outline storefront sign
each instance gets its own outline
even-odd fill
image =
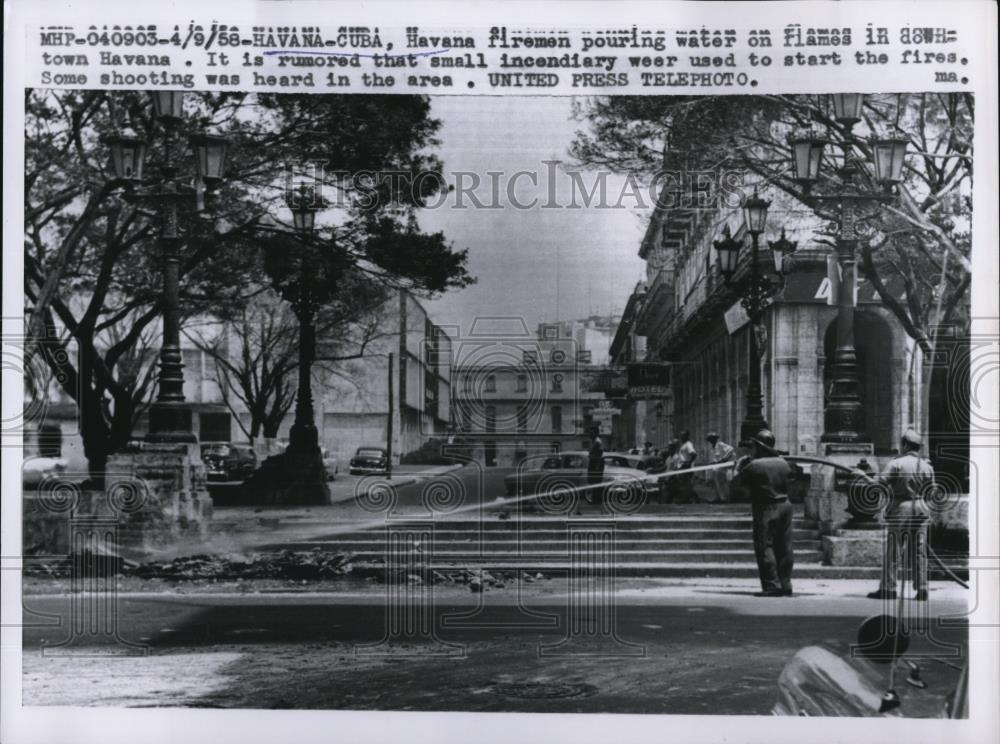
[[[724,313],[724,318],[727,330],[727,332],[731,335],[749,322],[750,318],[740,302],[737,302]]]
[[[664,363],[634,363],[627,366],[629,397],[633,399],[653,399],[670,397],[670,373],[671,365]]]

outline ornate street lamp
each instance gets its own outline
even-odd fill
[[[760,198],[756,189],[754,190],[753,196],[745,200],[743,209],[746,227],[747,230],[752,236],[757,237],[764,232],[766,226],[767,214],[771,202]]]
[[[797,241],[791,241],[787,239],[784,226],[779,239],[768,243],[771,250],[774,264],[775,275],[783,275],[789,273],[790,267],[789,257],[797,250]]]
[[[742,242],[733,238],[728,225],[724,227],[722,239],[713,242],[718,258],[719,267],[725,281],[729,283],[735,273],[738,263],[739,255],[742,248]]]
[[[173,90],[157,90],[149,92],[155,115],[163,124],[179,124],[183,118],[183,111],[184,95],[183,91]]]
[[[898,184],[902,181],[902,173],[909,141],[901,136],[879,139],[873,139],[870,144],[872,151],[875,178],[878,183],[889,188]]]
[[[191,412],[185,406],[182,352],[180,348],[179,272],[179,207],[187,201],[200,204],[200,190],[180,181],[175,146],[183,115],[183,93],[179,91],[156,91],[150,92],[155,115],[163,127],[165,146],[163,159],[159,165],[159,177],[146,186],[143,177],[147,143],[140,138],[118,134],[103,139],[111,153],[111,160],[116,180],[126,188],[126,199],[148,203],[157,208],[160,225],[159,244],[162,250],[163,272],[163,339],[160,353],[157,397],[150,409],[147,442],[198,442],[191,428]],[[199,134],[191,138],[198,176],[207,188],[212,188],[222,181],[224,171],[226,138],[215,135]]]
[[[857,244],[862,236],[862,223],[877,205],[894,200],[894,188],[901,182],[908,141],[900,136],[874,139],[869,143],[876,189],[864,188],[861,183],[864,166],[853,153],[853,142],[849,135],[842,142],[842,165],[835,171],[840,183],[835,192],[812,194],[812,186],[819,180],[824,140],[812,133],[793,136],[790,140],[795,180],[804,187],[803,202],[812,207],[830,204],[838,211],[836,251],[841,277],[838,304],[836,349],[831,363],[831,379],[829,399],[824,414],[823,442],[850,443],[867,442],[854,341],[854,323]],[[864,99],[863,94],[833,94],[832,99],[835,120],[850,130],[861,118]]]
[[[112,167],[116,179],[124,184],[136,184],[142,181],[146,152],[146,141],[136,136],[115,134],[102,139],[104,143],[110,148]]]
[[[831,95],[834,117],[837,122],[845,126],[849,129],[857,123],[861,121],[864,102],[864,95],[857,93],[837,93]]]
[[[750,357],[744,416],[740,429],[740,443],[746,445],[759,430],[770,427],[763,415],[763,400],[761,380],[761,353],[758,328],[764,312],[784,283],[783,274],[785,256],[795,250],[795,243],[789,242],[782,231],[782,238],[771,244],[772,254],[780,254],[781,258],[773,257],[775,272],[761,272],[759,240],[765,230],[770,202],[761,198],[755,189],[753,196],[745,200],[743,209],[746,230],[751,235],[751,253],[748,270],[741,279],[736,279],[742,242],[731,237],[728,225],[724,228],[722,239],[714,242],[724,280],[740,295],[741,303],[750,320],[751,326],[749,335]]]
[[[299,349],[298,386],[294,421],[289,433],[289,443],[287,451],[291,454],[319,456],[319,444],[311,388],[311,370],[316,354],[315,321],[316,304],[310,290],[311,279],[307,260],[304,254],[300,256],[300,271],[298,292],[293,308],[299,322]],[[292,214],[295,231],[304,243],[310,240],[315,229],[315,216],[320,207],[315,189],[302,185],[288,196],[287,204]]]
[[[222,182],[224,176],[225,160],[228,142],[225,137],[219,135],[200,133],[193,136],[188,140],[195,153],[198,177],[209,187],[213,187]]]
[[[819,178],[825,144],[826,140],[811,132],[805,132],[789,137],[789,143],[792,148],[795,178],[807,191]]]

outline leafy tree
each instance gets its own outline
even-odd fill
[[[587,121],[590,130],[578,132],[571,152],[584,165],[647,175],[705,171],[742,170],[804,202],[806,198],[791,169],[791,149],[786,137],[795,130],[816,129],[829,134],[834,147],[827,147],[826,180],[815,188],[819,192],[836,188],[836,176],[829,158],[845,146],[867,162],[871,153],[865,134],[902,131],[910,140],[909,155],[897,202],[869,215],[870,236],[861,243],[860,269],[876,288],[909,335],[928,353],[932,350],[934,328],[943,323],[967,325],[971,262],[970,217],[971,211],[973,100],[968,94],[917,94],[868,96],[864,112],[864,125],[850,132],[833,119],[822,96],[619,97],[594,99],[577,105],[577,116]],[[823,205],[815,212],[827,221],[836,219],[833,205]],[[906,291],[901,299],[885,289],[887,285],[899,283]],[[822,231],[821,240],[832,240],[833,229]]]
[[[789,133],[814,128],[830,139],[817,194],[837,190],[836,162],[846,149],[865,163],[870,162],[869,134],[901,133],[910,140],[903,180],[894,203],[874,209],[866,217],[867,236],[860,241],[859,270],[874,286],[886,305],[929,360],[934,358],[937,328],[952,324],[967,333],[970,325],[971,245],[971,212],[974,102],[971,95],[954,92],[867,96],[862,121],[853,131],[835,122],[824,96],[619,97],[592,99],[576,105],[576,116],[588,123],[589,130],[578,132],[570,151],[584,165],[659,177],[704,171],[749,173],[755,181],[770,185],[805,205],[807,200],[800,184],[794,180]],[[818,231],[818,241],[832,244],[836,234],[836,207],[829,203],[815,207],[815,215],[830,222]],[[928,416],[932,385],[945,381],[933,371],[924,375],[922,411]],[[902,296],[888,288],[903,287]]]
[[[40,355],[62,389],[78,406],[85,453],[93,476],[100,478],[109,455],[129,441],[136,416],[149,400],[148,367],[153,361],[144,355],[146,373],[124,373],[141,347],[140,339],[156,331],[160,312],[160,266],[155,244],[159,221],[149,205],[112,186],[104,136],[125,128],[143,134],[151,144],[146,174],[155,182],[165,148],[144,94],[136,92],[28,90],[25,95],[25,291],[30,350]],[[377,228],[386,219],[402,233],[412,229],[414,212],[443,181],[418,175],[439,170],[441,164],[428,153],[439,125],[426,98],[413,96],[325,96],[229,93],[191,93],[185,102],[190,123],[226,134],[231,140],[225,183],[210,197],[207,212],[184,211],[181,228],[181,308],[186,318],[240,304],[266,288],[261,252],[251,247],[264,217],[282,213],[292,163],[324,163],[322,182],[334,191],[345,215],[342,225],[370,226],[369,234],[385,237]],[[344,244],[357,269],[384,282],[434,292],[473,281],[465,271],[465,252],[452,250],[441,237],[423,236],[426,259],[441,259],[445,270],[420,268],[398,242],[379,253],[367,254],[375,245],[360,228]],[[390,181],[357,177],[359,172],[404,174]]]

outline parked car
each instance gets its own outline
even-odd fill
[[[604,454],[604,460],[606,465],[612,465],[640,470],[649,473],[655,473],[662,472],[665,468],[663,461],[655,455],[644,455],[639,452],[620,453],[616,452],[609,452]]]
[[[223,482],[243,481],[251,475],[258,466],[257,456],[252,448],[248,445],[229,443],[202,443],[201,448],[201,456],[206,468],[208,481]]]
[[[368,446],[362,446],[357,449],[354,457],[350,460],[349,471],[351,475],[370,474],[384,474],[388,472],[388,459],[386,449],[382,447]]]
[[[328,480],[334,480],[339,472],[339,466],[337,456],[324,447],[321,451],[324,467],[326,471]]]
[[[508,496],[518,496],[542,493],[550,489],[587,486],[588,480],[588,453],[584,451],[569,451],[529,459],[523,462],[516,472],[505,477],[505,489]],[[645,472],[637,468],[619,465],[622,457],[613,454],[604,456],[605,464],[603,482],[624,484],[631,482],[642,487],[648,496],[658,492],[658,485],[653,481],[645,482]],[[593,493],[586,492],[587,501],[593,501]]]
[[[45,480],[61,476],[67,470],[67,460],[60,457],[34,456],[24,460],[22,467],[22,483],[24,488],[35,488]]]

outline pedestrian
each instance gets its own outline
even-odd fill
[[[710,447],[710,460],[712,464],[724,463],[735,460],[735,449],[721,440],[716,432],[711,432],[705,437]],[[719,503],[729,502],[729,482],[732,472],[732,468],[720,469],[712,470],[709,477],[715,491],[716,499]]]
[[[758,595],[766,597],[792,596],[792,571],[794,563],[793,540],[793,508],[788,499],[788,484],[793,474],[792,468],[775,448],[774,433],[762,428],[752,439],[754,450],[753,456],[744,457],[737,463],[737,469],[751,496],[754,548],[758,566],[762,590]]]
[[[887,488],[891,499],[885,510],[886,530],[882,576],[879,589],[866,595],[874,599],[895,599],[897,595],[897,568],[901,553],[904,567],[910,565],[916,601],[926,601],[928,597],[927,584],[927,530],[929,512],[924,498],[934,485],[934,472],[930,462],[919,456],[923,438],[911,427],[904,432],[901,442],[901,454],[890,461],[884,473],[876,477],[875,482]]]
[[[650,441],[645,441],[642,451],[642,455],[646,457],[652,456],[655,454],[654,449],[654,444]]]
[[[603,482],[604,468],[604,449],[599,434],[595,434],[588,454],[587,477],[588,486],[586,499],[589,503],[603,505],[603,489],[597,485]]]
[[[670,475],[677,469],[681,461],[678,452],[680,443],[677,439],[669,441],[665,448],[661,449],[659,453],[659,458],[663,464],[663,472],[667,475],[659,480],[660,488],[660,503],[673,503],[677,495],[676,476]]]
[[[691,440],[689,430],[683,430],[679,438],[680,443],[677,454],[679,460],[677,470],[687,470],[692,468],[697,456],[697,451]],[[697,499],[693,484],[693,474],[676,475],[678,493],[680,501],[684,503],[696,503]]]

